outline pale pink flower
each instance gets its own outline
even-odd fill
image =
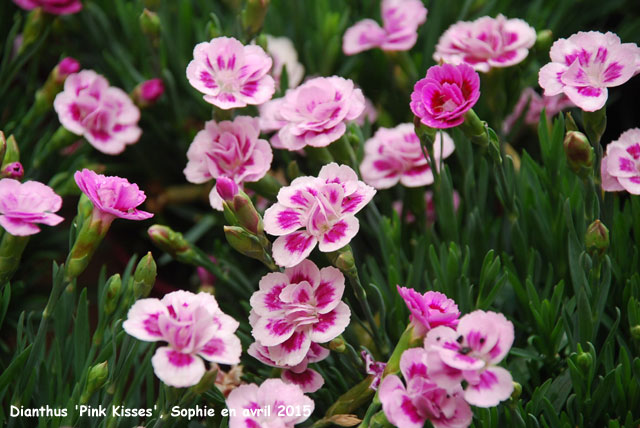
[[[37,7],[41,7],[43,11],[50,14],[61,15],[73,14],[79,12],[82,8],[82,4],[80,0],[13,0],[20,7],[26,10],[31,10]]]
[[[466,64],[453,65],[445,64],[441,66],[432,66],[427,71],[426,77],[417,82],[411,95],[410,107],[413,113],[420,119],[422,123],[432,128],[443,129],[457,126],[463,123],[465,113],[473,107],[478,100],[480,95],[479,87],[480,83],[479,74]]]
[[[539,84],[544,90],[545,95],[550,96],[562,93],[566,94],[572,102],[585,111],[597,111],[605,105],[608,95],[608,88],[618,86],[629,80],[637,70],[637,62],[640,55],[640,48],[634,43],[622,43],[616,34],[609,32],[605,34],[599,32],[591,31],[589,32],[579,32],[566,39],[558,39],[552,46],[550,52],[551,62],[541,68],[539,74]]]
[[[538,125],[541,113],[544,109],[548,121],[554,116],[563,110],[576,106],[564,93],[551,96],[539,95],[533,88],[529,87],[524,89],[513,111],[503,122],[503,132],[507,134],[522,115],[526,107],[527,109],[524,119],[524,123],[528,125]]]
[[[186,71],[187,78],[192,86],[203,94],[206,101],[222,109],[229,109],[261,104],[271,99],[275,90],[275,84],[273,79],[268,73],[272,65],[272,60],[261,47],[254,45],[243,46],[237,39],[225,37],[219,37],[207,42],[203,42],[196,45],[193,52],[194,58],[189,64]]]
[[[360,352],[365,364],[365,372],[369,375],[374,377],[369,387],[374,390],[377,390],[379,386],[383,376],[387,363],[383,362],[375,361],[372,355],[368,351],[364,350]]]
[[[442,293],[434,291],[428,291],[423,294],[409,288],[398,286],[397,287],[398,292],[405,302],[411,313],[410,318],[417,335],[421,336],[425,335],[428,331],[438,326],[445,326],[454,328],[458,325],[460,313],[457,304]]]
[[[513,382],[511,374],[504,368],[496,366],[507,354],[513,343],[514,337],[514,328],[512,323],[499,313],[477,310],[460,318],[457,330],[444,326],[435,327],[428,332],[425,339],[425,348],[428,354],[427,360],[429,376],[441,387],[449,391],[457,391],[463,381],[467,384],[464,391],[464,398],[469,404],[481,407],[492,407],[509,398],[513,390]]]
[[[495,67],[508,67],[519,63],[527,57],[529,49],[536,43],[536,31],[524,21],[520,19],[508,19],[501,14],[494,18],[486,16],[471,22],[460,21],[454,24],[442,34],[436,47],[434,55],[434,60],[454,64],[466,63],[478,71],[486,72]]]
[[[426,215],[427,225],[432,225],[437,221],[435,204],[433,198],[433,193],[430,189],[425,192],[425,199]],[[456,213],[459,207],[460,201],[459,193],[454,189],[452,194],[454,210]],[[392,207],[398,214],[400,216],[402,215],[403,205],[403,201],[393,201]],[[413,223],[416,219],[414,213],[409,210],[405,211],[404,221],[408,223]]]
[[[324,384],[324,380],[318,372],[308,367],[309,363],[315,363],[323,360],[329,356],[330,351],[316,343],[312,342],[306,355],[301,362],[295,365],[278,365],[270,356],[269,347],[262,345],[258,342],[254,342],[250,346],[247,353],[267,365],[273,367],[282,368],[281,379],[286,383],[291,383],[297,385],[306,393],[312,393],[318,391]]]
[[[313,343],[322,343],[329,342],[343,332],[350,320],[350,311],[347,305],[341,301],[345,286],[343,273],[333,267],[326,267],[320,270],[311,260],[305,260],[294,267],[285,269],[284,273],[274,272],[266,275],[259,281],[259,289],[250,298],[252,312],[249,320],[252,327],[252,335],[260,345],[268,347],[268,356],[277,366],[296,366],[305,360]]]
[[[359,180],[356,174],[349,166],[330,163],[322,168],[318,177],[298,177],[290,185],[281,189],[278,194],[278,202],[265,211],[264,218],[264,230],[271,235],[278,236],[273,245],[273,258],[279,266],[289,267],[295,266],[307,257],[319,242],[319,251],[326,252],[335,251],[347,245],[359,230],[359,222],[355,216],[373,197],[376,190]]]
[[[105,176],[88,169],[84,169],[81,171],[76,171],[74,178],[81,191],[87,196],[94,206],[94,215],[109,224],[116,218],[120,218],[132,220],[145,220],[154,216],[150,213],[136,208],[145,201],[146,197],[145,193],[134,183],[130,183],[127,179],[115,176]]]
[[[138,300],[131,308],[123,325],[124,330],[133,337],[145,341],[166,341],[168,346],[159,347],[151,360],[155,373],[165,384],[176,387],[187,387],[197,384],[206,371],[202,358],[215,363],[226,364],[236,364],[240,362],[241,344],[235,333],[239,325],[237,321],[221,311],[214,296],[203,292],[196,294],[186,291],[180,290],[165,295],[162,300],[151,298]]]
[[[267,45],[267,52],[271,57],[273,61],[273,67],[271,73],[275,81],[276,86],[279,86],[283,68],[286,67],[288,82],[288,88],[294,88],[298,86],[303,79],[305,71],[304,67],[298,60],[298,55],[292,41],[286,37],[277,37],[266,35]]]
[[[353,55],[363,51],[378,47],[386,51],[404,51],[409,50],[415,45],[418,35],[417,31],[419,26],[425,22],[427,17],[427,10],[420,0],[383,0],[381,4],[381,12],[383,23],[383,27],[373,20],[367,19],[358,22],[348,29],[343,36],[343,52],[347,55]]]
[[[365,120],[368,120],[369,124],[374,124],[378,116],[378,113],[373,103],[369,98],[365,97],[365,107],[361,115],[354,119],[354,123],[361,127],[365,124]]]
[[[291,428],[295,425],[304,422],[313,412],[315,405],[314,401],[305,395],[298,386],[285,383],[279,379],[267,379],[259,387],[255,384],[242,385],[232,391],[226,401],[226,407],[236,411],[229,416],[229,428]],[[266,412],[267,408],[271,411]]]
[[[91,70],[84,70],[67,77],[64,84],[64,90],[57,95],[54,101],[54,108],[62,125],[69,131],[77,135],[83,136],[93,146],[98,150],[106,154],[115,155],[123,152],[126,146],[137,142],[141,134],[141,129],[137,126],[140,116],[140,112],[126,93],[119,88],[109,86],[108,81],[102,76]]]
[[[602,158],[601,166],[602,188],[606,191],[626,191],[632,194],[640,194],[640,128],[633,128],[622,133],[618,139],[608,144],[606,148],[606,155]]]
[[[267,141],[259,138],[260,129],[258,119],[246,116],[238,116],[232,121],[223,121],[218,123],[214,121],[205,122],[205,128],[197,134],[187,153],[188,161],[184,173],[188,181],[194,183],[203,183],[223,176],[233,180],[240,188],[244,182],[254,182],[262,179],[270,168],[273,157],[271,147]],[[222,210],[222,199],[214,186],[209,194],[211,206],[215,209]]]
[[[355,87],[353,81],[336,76],[330,77],[318,77],[309,80],[297,88],[288,90],[275,115],[276,120],[286,122],[278,132],[279,145],[293,151],[303,148],[308,145],[314,147],[325,147],[340,138],[346,131],[346,122],[358,118],[362,113],[365,107],[364,97],[361,90]]]
[[[434,428],[467,428],[471,423],[473,415],[470,407],[462,396],[463,391],[460,385],[449,391],[438,386],[428,375],[427,352],[421,348],[410,348],[402,354],[400,362],[400,369],[406,383],[406,387],[397,375],[389,375],[384,378],[379,389],[379,398],[388,421],[396,426],[404,428],[422,428],[426,420],[430,421]]]
[[[360,167],[361,173],[364,181],[377,189],[384,189],[392,187],[399,182],[403,185],[409,187],[419,187],[433,183],[434,179],[432,168],[424,153],[419,139],[412,123],[405,123],[393,128],[379,128],[373,137],[365,142],[365,155]],[[440,160],[449,156],[455,148],[452,138],[446,133],[438,132],[434,141],[434,154],[439,169]]]
[[[50,226],[54,226],[62,222],[63,218],[55,213],[61,208],[62,198],[58,195],[47,185],[34,181],[28,181],[23,183],[11,178],[0,179],[0,225],[10,234],[16,236],[26,236],[38,233],[41,229],[35,224],[40,223]]]

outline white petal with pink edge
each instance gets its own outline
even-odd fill
[[[203,360],[197,356],[188,354],[184,354],[169,347],[159,347],[155,353],[151,360],[156,376],[167,385],[180,388],[192,386],[199,382],[205,372],[205,366]]]
[[[343,302],[339,302],[335,309],[327,313],[318,315],[318,322],[312,326],[311,335],[311,339],[313,342],[322,343],[328,342],[344,332],[350,321],[350,308]]]
[[[144,341],[154,341],[163,340],[163,336],[158,324],[158,319],[160,315],[169,316],[167,308],[160,300],[153,298],[137,300],[132,307],[128,310],[127,320],[123,322],[123,329],[130,335]]]

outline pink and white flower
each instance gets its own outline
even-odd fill
[[[304,393],[312,393],[318,391],[324,384],[324,380],[318,372],[308,367],[309,363],[315,363],[323,360],[329,356],[330,351],[316,343],[312,342],[308,352],[301,362],[294,366],[288,365],[279,365],[270,357],[269,348],[254,341],[250,346],[247,353],[267,365],[273,367],[282,368],[281,379],[286,383],[294,384],[300,387]]]
[[[74,174],[74,178],[81,191],[87,196],[94,206],[93,216],[103,221],[104,223],[109,224],[116,218],[120,218],[132,220],[144,220],[153,217],[153,214],[148,212],[136,209],[137,207],[145,201],[146,197],[145,193],[138,188],[137,184],[133,183],[129,183],[127,179],[115,176],[105,176],[88,169],[83,169],[82,171],[78,171]]]
[[[519,63],[527,57],[529,49],[536,43],[536,31],[524,21],[520,19],[508,19],[501,14],[494,18],[486,16],[471,22],[457,22],[447,29],[440,38],[435,50],[434,59],[438,62],[442,61],[447,63],[456,64],[466,63],[478,71],[487,72],[492,68],[508,67]]]
[[[477,310],[464,316],[460,320],[456,330],[446,326],[435,327],[428,332],[425,339],[425,348],[428,354],[427,361],[429,377],[435,381],[437,385],[451,392],[456,391],[465,380],[464,398],[469,404],[481,407],[492,407],[509,398],[513,390],[513,381],[511,375],[506,369],[496,366],[507,354],[513,343],[514,337],[514,328],[512,323],[499,313]]]
[[[346,131],[346,122],[358,118],[362,113],[365,107],[365,101],[361,90],[355,87],[353,81],[336,76],[330,77],[318,77],[307,81],[297,88],[288,90],[273,119],[284,122],[278,133],[279,145],[292,151],[301,149],[308,145],[314,147],[325,147],[340,138]]]
[[[550,52],[551,62],[541,68],[539,74],[539,84],[544,90],[546,97],[562,93],[566,94],[570,100],[584,111],[597,111],[605,105],[608,95],[608,88],[618,86],[629,80],[637,70],[637,62],[640,55],[640,49],[635,43],[622,43],[616,34],[609,32],[605,34],[599,32],[592,31],[588,32],[579,32],[566,39],[558,39],[552,46]]]
[[[524,123],[528,125],[538,125],[541,113],[544,109],[548,121],[554,116],[563,110],[576,106],[564,93],[551,96],[539,95],[533,88],[529,87],[524,89],[512,113],[504,120],[503,127],[503,132],[508,133],[516,122],[522,115],[526,107],[527,109],[524,119]]]
[[[227,408],[236,410],[229,418],[229,428],[291,428],[300,423],[304,422],[313,412],[315,405],[314,401],[305,395],[298,386],[285,383],[279,379],[267,379],[259,386],[255,384],[242,385],[232,391],[226,401]],[[292,415],[287,414],[287,409],[293,409]],[[270,409],[270,412],[265,412],[264,409]]]
[[[410,348],[401,355],[400,368],[407,386],[405,386],[397,375],[389,375],[384,378],[379,389],[379,397],[385,414],[389,422],[399,427],[408,428],[422,428],[426,420],[430,421],[434,428],[467,428],[471,423],[473,415],[470,407],[462,396],[463,391],[460,385],[449,391],[438,386],[428,375],[427,352],[421,348]]]
[[[430,330],[439,326],[445,326],[455,329],[458,324],[460,315],[457,304],[442,293],[434,291],[428,291],[423,294],[409,288],[398,286],[397,287],[398,292],[405,302],[411,313],[410,318],[412,324],[413,324],[416,335],[423,336]]]
[[[249,321],[253,329],[252,333],[258,344],[267,347],[269,359],[277,366],[295,366],[303,362],[308,355],[312,344],[329,342],[343,332],[350,320],[350,311],[347,305],[341,301],[344,290],[344,275],[335,267],[326,267],[320,270],[312,261],[305,260],[294,267],[285,269],[284,273],[276,272],[267,274],[260,280],[259,290],[254,293],[250,300],[252,311]]]
[[[460,64],[456,66],[448,64],[440,66],[432,66],[427,71],[426,77],[417,82],[411,95],[410,107],[415,116],[419,118],[423,124],[436,129],[443,129],[458,126],[464,122],[464,114],[473,107],[478,100],[480,95],[479,87],[480,83],[479,75],[468,64]]]
[[[288,88],[294,88],[298,86],[303,79],[305,71],[304,67],[298,60],[298,55],[292,41],[286,37],[277,37],[266,35],[267,45],[267,52],[271,57],[273,61],[273,67],[271,73],[275,81],[276,86],[279,86],[283,69],[286,67],[288,82]]]
[[[377,189],[384,189],[392,187],[399,182],[408,187],[419,187],[433,183],[434,177],[430,162],[425,158],[420,141],[414,130],[414,124],[406,123],[393,128],[379,128],[375,135],[365,143],[365,156],[360,167],[364,181]],[[455,148],[452,138],[447,133],[437,132],[434,144],[434,155],[439,167],[440,160],[449,156]]]
[[[193,52],[194,58],[189,64],[186,71],[187,78],[192,86],[203,94],[206,101],[222,109],[229,109],[261,104],[271,99],[275,91],[275,83],[273,79],[268,73],[272,66],[272,60],[261,47],[254,45],[243,46],[236,38],[219,37],[207,42],[203,42],[196,45]]]
[[[254,182],[262,179],[270,168],[273,157],[271,147],[267,141],[259,138],[260,131],[258,119],[246,116],[238,116],[232,121],[223,121],[218,123],[214,121],[205,122],[205,128],[197,134],[187,153],[188,162],[184,172],[187,180],[193,183],[203,183],[223,176],[233,180],[240,188],[244,182]],[[213,209],[222,210],[222,199],[214,186],[210,193],[210,202]]]
[[[60,216],[55,214],[61,208],[62,198],[58,195],[47,185],[34,181],[21,182],[11,178],[0,179],[0,226],[10,234],[16,236],[26,236],[38,233],[40,229],[36,223],[54,226],[65,220]]]
[[[181,290],[164,295],[162,300],[151,298],[138,300],[130,309],[123,327],[128,334],[142,341],[167,341],[168,345],[157,349],[151,361],[156,375],[166,384],[175,387],[187,387],[197,384],[206,371],[203,359],[211,362],[223,364],[236,364],[240,362],[241,344],[235,333],[239,325],[237,321],[222,312],[213,296],[203,292],[196,294],[186,291]]]
[[[82,8],[82,4],[80,0],[13,0],[17,5],[23,9],[27,10],[31,10],[40,6],[46,13],[57,15],[64,15],[78,13]]]
[[[71,74],[66,78],[63,91],[56,95],[54,102],[54,108],[62,125],[69,131],[77,135],[83,136],[90,144],[103,153],[111,155],[122,153],[127,145],[137,142],[141,135],[141,130],[137,125],[140,118],[140,112],[126,93],[119,88],[109,86],[108,81],[102,76],[91,70],[83,70],[78,73]]]
[[[298,177],[287,187],[281,188],[278,194],[278,202],[265,211],[264,218],[264,230],[271,235],[278,236],[273,245],[273,258],[279,266],[291,267],[296,265],[306,258],[318,243],[321,252],[336,251],[349,243],[359,230],[359,222],[355,216],[373,197],[376,190],[359,180],[356,174],[349,166],[330,163],[322,168],[318,177]]]
[[[369,19],[362,20],[355,24],[346,31],[343,38],[343,52],[347,55],[353,55],[363,51],[378,47],[386,51],[404,51],[409,50],[415,45],[418,35],[417,31],[419,26],[425,22],[427,17],[427,11],[421,0],[383,0],[381,6],[381,12],[383,23],[383,27],[373,20]]]
[[[375,361],[372,355],[368,351],[364,350],[360,352],[365,364],[365,372],[369,375],[374,377],[369,387],[374,390],[377,390],[379,386],[383,376],[387,363],[383,362]]]
[[[606,146],[606,155],[602,158],[601,166],[602,188],[606,191],[626,191],[632,194],[640,195],[640,128],[636,128],[628,130],[621,134],[619,138]]]

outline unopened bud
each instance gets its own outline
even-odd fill
[[[3,167],[0,173],[0,178],[9,178],[17,180],[21,180],[24,175],[24,170],[22,164],[19,162],[12,162]]]
[[[77,73],[80,69],[80,63],[75,59],[71,57],[66,57],[57,64],[52,73],[53,77],[56,84],[61,85],[70,74]]]
[[[132,99],[137,106],[144,108],[155,104],[159,98],[163,95],[165,89],[162,79],[158,78],[154,78],[141,83],[132,91],[131,96]]]
[[[522,391],[522,387],[520,383],[514,381],[513,384],[513,391],[511,395],[511,399],[514,400],[514,401],[519,399],[521,395]]]
[[[342,336],[338,336],[338,337],[330,341],[329,346],[329,348],[333,351],[340,353],[343,353],[347,350],[346,345],[344,340]]]
[[[235,226],[224,226],[224,230],[225,236],[229,244],[237,251],[249,257],[259,260],[263,260],[264,256],[264,249],[256,236],[246,231],[244,228]]]
[[[591,354],[587,352],[582,352],[578,354],[577,359],[577,365],[585,371],[588,371],[591,366],[593,362],[593,358]]]
[[[7,142],[4,134],[0,129],[0,164],[4,163],[4,157],[7,147]]]
[[[12,163],[20,161],[20,151],[17,144],[15,137],[11,134],[8,139],[6,139],[5,151],[3,159],[1,163],[3,171],[7,165]]]
[[[460,128],[467,137],[471,139],[472,142],[486,148],[489,144],[489,141],[487,133],[487,124],[479,118],[473,109],[469,109],[464,116],[464,122],[460,126]]]
[[[135,299],[143,298],[148,296],[155,282],[157,271],[157,266],[150,251],[140,261],[137,266],[133,278],[133,294]]]
[[[631,326],[630,332],[631,330],[631,336],[636,340],[640,340],[640,325],[636,325],[632,327]]]
[[[587,229],[585,240],[586,247],[590,254],[599,254],[601,255],[605,253],[609,246],[609,232],[605,225],[597,218],[593,223],[591,223]]]
[[[238,186],[234,180],[229,178],[225,176],[221,176],[216,179],[216,190],[221,198],[227,203],[231,203],[238,192]]]
[[[535,43],[535,48],[541,51],[547,51],[550,47],[553,42],[553,35],[552,30],[546,29],[538,32]]]
[[[355,264],[353,253],[350,246],[347,245],[341,249],[327,254],[328,257],[332,264],[344,273],[351,272],[356,269]]]
[[[82,394],[80,401],[82,404],[86,404],[89,400],[95,391],[101,388],[105,383],[108,376],[108,362],[104,360],[104,362],[93,366],[89,370],[87,378],[87,381],[84,392]]]
[[[122,288],[122,282],[121,278],[119,274],[115,274],[109,278],[105,286],[106,290],[104,308],[105,314],[108,315],[112,314],[116,309]]]
[[[568,164],[573,172],[582,177],[586,177],[592,172],[595,154],[593,149],[590,144],[588,139],[583,133],[576,131],[570,131],[566,133],[564,141],[564,148]]]
[[[263,222],[261,216],[260,216],[248,195],[243,192],[240,192],[233,197],[233,210],[239,225],[243,227],[251,233],[258,235],[263,233]]]
[[[148,235],[156,246],[170,254],[175,255],[187,251],[190,247],[189,243],[184,238],[182,234],[174,231],[167,226],[155,224],[148,229]]]
[[[153,39],[157,38],[160,33],[161,27],[161,22],[159,17],[156,13],[145,8],[139,18],[139,21],[142,32],[149,37]]]
[[[205,372],[205,373],[197,384],[193,386],[193,390],[197,395],[201,395],[205,393],[211,389],[215,384],[218,375],[219,369],[217,365],[209,370]]]
[[[270,0],[247,0],[246,5],[242,13],[242,22],[245,32],[250,36],[252,36],[261,30]]]

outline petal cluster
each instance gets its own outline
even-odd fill
[[[479,85],[480,87],[479,75],[467,64],[452,65],[446,64],[440,66],[433,66],[429,68],[425,77],[417,82],[411,95],[410,107],[415,116],[419,118],[423,124],[433,128],[442,129],[458,126],[464,122],[464,114],[475,105],[480,96]]]
[[[343,52],[347,55],[353,55],[363,51],[378,47],[386,51],[405,51],[410,49],[415,45],[418,35],[417,31],[419,26],[425,22],[427,17],[427,11],[421,0],[383,0],[381,6],[381,12],[383,23],[383,27],[373,20],[369,19],[362,20],[355,24],[346,31],[343,38]]]
[[[137,184],[133,183],[129,183],[127,179],[115,176],[105,176],[88,169],[83,169],[82,171],[78,171],[74,174],[74,178],[81,191],[87,196],[94,206],[94,213],[105,220],[110,221],[117,217],[132,220],[143,220],[153,217],[151,213],[136,208],[145,201],[146,197],[145,193],[138,188]]]
[[[312,343],[322,343],[329,342],[343,332],[350,320],[350,311],[347,305],[341,301],[344,290],[344,276],[337,268],[327,267],[320,270],[313,262],[306,260],[292,268],[285,269],[284,273],[275,272],[264,275],[259,284],[259,290],[253,294],[250,300],[252,311],[249,321],[252,327],[252,333],[261,348],[256,349],[277,366],[295,366],[309,362]],[[323,356],[316,347],[313,354]]]
[[[26,10],[31,10],[40,6],[46,13],[58,15],[64,15],[78,13],[82,8],[82,4],[80,0],[13,0],[20,7]]]
[[[417,335],[422,336],[431,329],[440,326],[444,326],[454,328],[458,325],[460,314],[457,304],[442,293],[434,291],[428,291],[423,294],[409,288],[397,286],[398,292],[405,302],[411,313],[410,319],[414,326]]]
[[[273,157],[272,149],[267,141],[259,138],[260,129],[258,119],[245,116],[238,116],[232,121],[223,121],[218,123],[214,121],[205,122],[205,128],[197,134],[187,153],[188,162],[184,172],[187,180],[193,183],[203,183],[223,176],[232,180],[238,185],[247,182],[254,182],[262,179],[270,168]],[[210,202],[212,207],[218,210],[222,210],[222,200],[215,187],[210,192]]]
[[[548,120],[563,110],[576,106],[564,93],[551,96],[539,95],[533,88],[529,87],[524,89],[512,113],[503,121],[503,132],[508,133],[516,122],[522,115],[527,108],[527,110],[524,116],[524,122],[528,125],[538,125],[543,109]]]
[[[16,236],[28,236],[39,232],[40,228],[36,225],[37,223],[54,226],[63,221],[61,216],[54,214],[61,208],[62,198],[58,195],[47,185],[34,181],[29,181],[22,183],[12,178],[5,178],[0,181],[0,225],[10,234]]]
[[[521,19],[508,19],[501,14],[494,18],[486,16],[471,22],[462,21],[453,25],[441,36],[434,53],[434,60],[454,64],[466,63],[478,71],[486,72],[495,67],[508,67],[516,64],[525,59],[536,40],[536,33],[534,29]]]
[[[365,156],[360,167],[364,181],[377,189],[384,189],[392,187],[399,182],[403,185],[409,187],[418,187],[433,183],[434,177],[430,162],[425,158],[420,141],[414,130],[414,124],[406,123],[393,128],[379,128],[375,135],[365,143]],[[438,164],[440,159],[446,158],[453,152],[455,147],[452,138],[447,134],[440,132],[435,135],[434,150],[435,158]]]
[[[609,32],[605,34],[599,32],[592,31],[588,32],[579,32],[566,39],[558,39],[552,46],[550,52],[551,62],[541,68],[539,74],[539,84],[544,90],[545,95],[550,96],[565,93],[569,99],[584,111],[596,111],[604,106],[608,97],[608,88],[621,85],[630,79],[637,70],[638,62],[640,58],[640,49],[635,43],[622,43],[616,34]]]
[[[140,112],[126,93],[119,88],[110,86],[106,78],[91,70],[83,70],[67,77],[64,84],[64,90],[57,95],[54,101],[54,108],[62,125],[69,131],[77,135],[81,135],[98,150],[106,154],[115,155],[123,152],[126,146],[137,142],[141,134],[141,130],[138,126]]]
[[[196,294],[186,291],[180,290],[166,295],[161,300],[154,298],[138,300],[130,309],[123,327],[127,333],[142,341],[165,341],[169,345],[158,348],[151,360],[156,375],[166,384],[175,387],[187,387],[197,384],[206,371],[203,359],[220,364],[236,364],[240,362],[241,344],[235,333],[239,325],[237,321],[222,312],[213,296],[203,292]]]
[[[285,383],[279,379],[267,379],[259,386],[255,384],[242,385],[232,391],[226,401],[227,408],[235,410],[230,416],[229,423],[229,428],[290,428],[307,420],[314,410],[315,404],[313,400],[305,396],[298,386]]]
[[[265,211],[264,218],[264,230],[269,234],[278,236],[273,245],[273,258],[279,266],[292,267],[304,260],[318,244],[321,252],[335,251],[347,245],[359,230],[359,222],[355,216],[373,197],[376,190],[359,180],[355,172],[349,166],[332,163],[322,167],[318,177],[298,177],[287,187],[283,187],[278,194],[278,202]]]
[[[607,145],[606,150],[606,155],[602,158],[601,166],[602,188],[606,191],[626,191],[632,194],[640,195],[640,128],[634,128],[626,131],[616,140]]]
[[[193,52],[194,58],[189,64],[186,71],[187,78],[192,86],[203,94],[206,101],[222,109],[229,109],[261,104],[271,99],[275,90],[275,83],[273,79],[268,73],[272,66],[272,60],[262,48],[256,45],[244,45],[234,38],[224,37],[219,37],[207,42],[203,42],[196,45]]]
[[[277,37],[266,35],[267,45],[267,51],[273,61],[273,66],[271,73],[275,81],[276,86],[280,86],[279,85],[283,70],[286,68],[288,84],[288,88],[294,88],[298,86],[304,77],[305,69],[303,65],[298,60],[298,55],[292,41],[286,37]]]

